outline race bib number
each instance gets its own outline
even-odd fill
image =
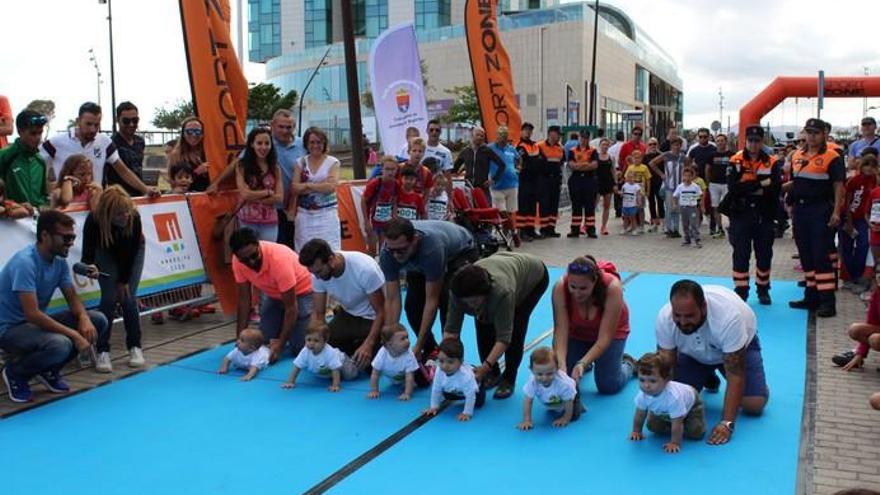
[[[392,205],[388,204],[378,204],[375,209],[373,220],[380,222],[387,222],[391,220],[392,216]]]
[[[871,207],[870,218],[870,222],[874,224],[880,224],[880,201],[873,203]]]
[[[418,220],[416,208],[398,206],[398,217],[403,218],[409,220]]]

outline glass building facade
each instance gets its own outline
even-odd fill
[[[281,11],[280,0],[248,0],[248,33],[249,59],[253,62],[264,62],[281,54]]]
[[[304,15],[305,23],[304,27],[305,43],[305,48],[324,46],[332,42],[332,11],[331,0],[304,0]]]
[[[381,32],[388,28],[388,0],[354,0],[353,3],[355,19],[354,17],[355,36],[373,39],[377,38]]]
[[[415,0],[415,26],[417,30],[434,29],[451,25],[451,0]]]

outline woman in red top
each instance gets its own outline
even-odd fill
[[[552,298],[554,318],[554,332],[553,345],[559,362],[575,381],[579,382],[585,371],[594,365],[596,386],[600,394],[613,394],[621,390],[634,373],[635,365],[633,358],[623,352],[630,329],[628,308],[623,298],[622,283],[615,274],[602,269],[593,256],[578,257],[568,265],[567,274],[553,287]]]

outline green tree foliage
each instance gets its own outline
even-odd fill
[[[452,95],[454,99],[453,103],[449,108],[447,112],[441,119],[444,123],[453,124],[466,124],[475,125],[482,121],[479,106],[474,87],[470,85],[465,86],[457,86],[445,91],[445,93]]]
[[[179,100],[170,108],[156,108],[154,112],[155,114],[152,123],[155,127],[161,129],[176,130],[180,129],[183,120],[195,114],[194,106],[192,101]]]
[[[250,88],[248,98],[248,119],[264,122],[271,120],[274,112],[280,109],[291,109],[297,104],[298,98],[297,92],[292,90],[282,95],[280,88],[270,83],[261,83]]]

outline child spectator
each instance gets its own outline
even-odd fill
[[[255,377],[259,371],[269,366],[270,349],[263,344],[263,333],[257,329],[248,328],[241,331],[236,341],[236,345],[224,358],[218,373],[225,374],[228,372],[230,365],[237,369],[242,369],[248,371],[241,379],[241,381],[249,381]]]
[[[431,188],[428,198],[426,207],[427,211],[427,218],[430,220],[450,220],[449,203],[449,197],[447,191],[447,177],[442,173],[437,173],[434,177],[434,187]]]
[[[680,210],[684,240],[681,246],[690,246],[693,239],[697,248],[702,248],[699,229],[700,225],[699,216],[699,211],[701,207],[702,190],[694,181],[696,173],[692,167],[685,167],[682,176],[682,182],[678,185],[673,194],[673,207]]]
[[[28,217],[33,214],[33,210],[29,210],[23,206],[13,201],[6,199],[5,184],[1,178],[0,180],[0,219],[16,219]]]
[[[427,215],[425,209],[425,197],[414,190],[419,179],[419,175],[417,171],[414,167],[408,165],[403,168],[400,174],[400,190],[397,197],[397,202],[396,217],[404,218],[411,221],[425,219]]]
[[[640,390],[635,399],[636,408],[630,440],[638,441],[645,439],[642,431],[646,418],[649,431],[658,434],[671,433],[671,441],[663,445],[667,453],[679,453],[683,437],[695,440],[703,438],[706,429],[703,403],[699,395],[693,387],[670,379],[672,367],[656,353],[651,352],[643,355],[637,363]]]
[[[434,177],[428,168],[420,163],[424,155],[426,147],[425,141],[422,138],[416,137],[409,140],[409,158],[399,172],[399,175],[403,169],[411,168],[417,172],[417,179],[414,188],[415,192],[420,195],[426,200],[429,192],[434,186]]]
[[[642,194],[646,197],[650,195],[650,180],[651,176],[650,169],[643,162],[643,155],[641,151],[637,149],[631,153],[627,159],[629,165],[626,169],[626,173],[632,170],[635,175],[635,182],[641,186]],[[638,207],[638,225],[641,233],[645,233],[645,228],[644,201]]]
[[[398,400],[408,401],[411,397],[415,384],[415,374],[419,369],[419,365],[410,347],[409,335],[407,329],[398,323],[383,327],[381,335],[383,344],[372,362],[372,372],[370,382],[370,391],[367,398],[373,399],[379,397],[379,382],[381,374],[387,376],[396,384],[403,384],[404,388],[403,393],[398,396]]]
[[[409,155],[410,151],[410,144],[413,139],[417,138],[421,139],[420,136],[420,129],[411,126],[406,129],[405,133],[406,143],[400,151],[397,156],[400,161],[405,161]],[[422,141],[424,145],[424,140],[422,140]],[[424,148],[423,151],[424,154]]]
[[[170,167],[169,171],[172,193],[179,194],[185,194],[189,192],[193,179],[193,171],[191,165],[187,162],[180,162]]]
[[[530,368],[532,375],[523,388],[525,396],[523,410],[523,421],[516,426],[519,430],[524,431],[532,429],[532,404],[535,397],[550,410],[561,414],[552,424],[556,427],[565,427],[572,421],[576,421],[579,417],[583,407],[577,397],[577,383],[563,371],[559,369],[555,352],[549,347],[540,347],[532,352],[530,356]]]
[[[638,222],[638,211],[643,204],[644,194],[640,184],[636,183],[636,175],[634,171],[627,170],[625,177],[626,181],[621,187],[622,205],[622,212],[624,220],[624,229],[620,234],[640,235],[636,229]]]
[[[66,159],[59,173],[59,179],[55,184],[52,194],[53,204],[60,209],[72,204],[81,203],[88,203],[89,211],[94,211],[103,188],[93,180],[92,163],[84,154],[73,154]]]
[[[331,385],[327,388],[332,392],[339,392],[341,379],[351,380],[357,377],[358,367],[350,357],[327,343],[330,332],[329,327],[323,322],[312,322],[306,330],[305,335],[305,345],[293,362],[293,367],[287,381],[283,384],[281,388],[290,389],[295,387],[297,378],[300,372],[305,369],[317,376],[331,379]]]
[[[865,269],[868,250],[868,224],[867,219],[871,204],[870,198],[871,192],[877,185],[878,162],[876,158],[871,155],[860,160],[859,167],[859,174],[848,179],[845,186],[845,203],[842,207],[840,217],[842,221],[838,234],[838,242],[841,258],[850,280],[843,282],[843,287],[859,294],[870,288],[870,279],[865,280],[863,276]]]
[[[397,179],[397,173],[399,165],[396,159],[391,156],[384,156],[381,161],[382,171],[381,176],[369,180],[366,186],[361,199],[361,208],[369,222],[365,236],[368,240],[370,252],[375,253],[377,247],[382,245],[384,238],[384,227],[387,222],[394,218],[398,194],[400,189]]]
[[[461,341],[456,338],[446,338],[439,344],[438,365],[440,372],[435,373],[432,387],[430,407],[423,413],[427,416],[434,416],[438,413],[441,400],[444,396],[447,400],[465,400],[463,411],[456,417],[460,422],[469,421],[474,413],[474,407],[481,408],[485,400],[485,390],[480,387],[470,366],[463,366],[464,347]]]
[[[872,293],[867,312],[865,323],[854,323],[849,327],[848,334],[857,344],[854,350],[845,352],[832,357],[832,362],[836,365],[842,367],[845,372],[861,367],[867,357],[870,348],[880,352],[880,290],[875,289]],[[880,281],[880,263],[874,266],[874,279]]]

